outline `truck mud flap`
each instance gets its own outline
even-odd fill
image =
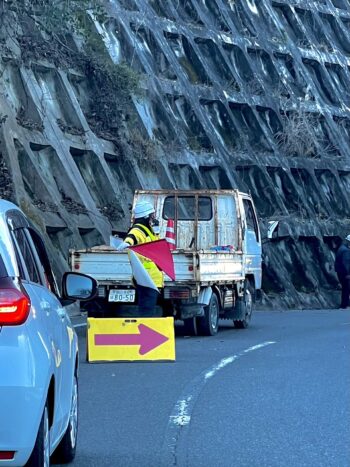
[[[190,305],[185,305],[181,306],[179,319],[183,320],[188,319],[194,317],[203,317],[204,315],[204,305],[198,304],[192,304]]]
[[[237,300],[235,306],[230,309],[226,310],[225,309],[225,314],[223,316],[224,319],[231,319],[235,321],[238,320],[243,320],[245,317],[245,303],[241,300]]]

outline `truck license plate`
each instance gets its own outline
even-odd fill
[[[130,290],[114,289],[109,291],[109,302],[134,302],[135,300],[135,290]]]

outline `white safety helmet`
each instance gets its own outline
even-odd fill
[[[151,203],[147,201],[140,201],[138,202],[137,202],[134,208],[133,212],[136,219],[146,217],[151,214],[155,212],[155,210]]]
[[[346,241],[350,242],[350,235],[347,235],[345,238]]]

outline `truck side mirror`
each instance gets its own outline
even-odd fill
[[[97,295],[97,281],[93,278],[87,275],[79,273],[73,272],[67,272],[63,274],[62,283],[62,290],[63,298],[68,299],[85,301],[89,300],[93,298]]]

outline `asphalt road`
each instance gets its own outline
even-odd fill
[[[80,421],[78,447],[74,466],[89,467],[166,467],[170,466],[189,467],[350,467],[350,311],[344,310],[317,311],[258,312],[253,315],[251,326],[248,330],[236,330],[227,322],[222,322],[218,336],[203,338],[196,337],[188,338],[181,335],[181,327],[177,327],[176,350],[176,363],[86,363],[85,358],[85,327],[78,327],[81,355],[80,378]]]

